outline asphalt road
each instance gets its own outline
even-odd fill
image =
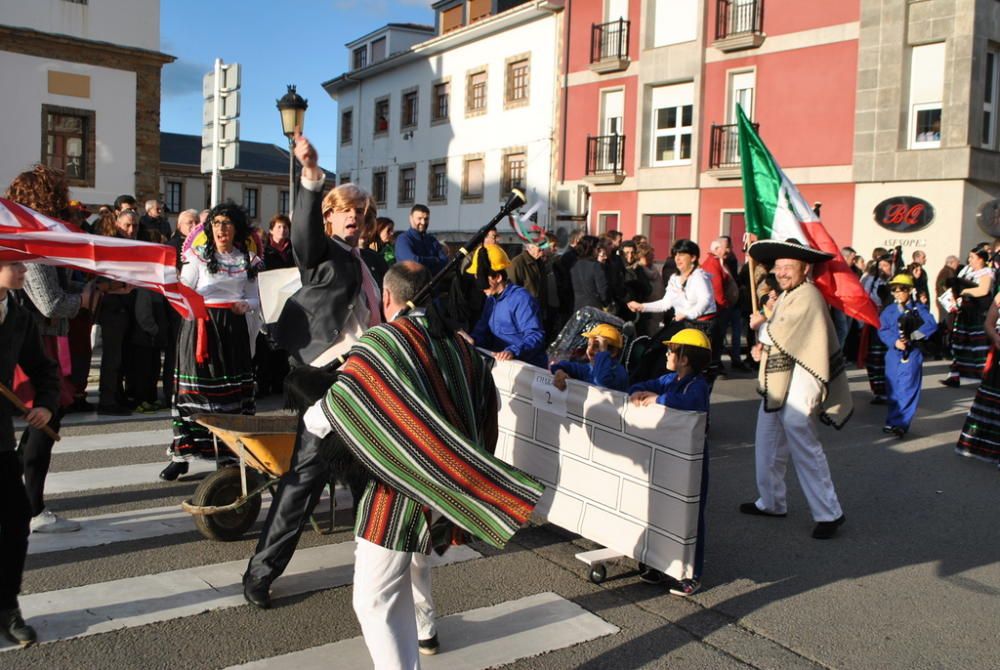
[[[939,385],[944,363],[925,365],[925,393],[911,435],[901,441],[881,433],[885,407],[871,406],[862,371],[851,372],[856,412],[844,430],[820,429],[847,521],[835,540],[811,540],[812,522],[793,473],[789,473],[789,517],[780,520],[738,515],[737,504],[754,498],[753,429],[758,403],[750,376],[721,380],[714,390],[710,432],[711,461],[703,590],[687,600],[638,581],[632,560],[612,562],[607,581],[595,586],[574,554],[594,545],[549,525],[524,529],[503,553],[474,543],[480,556],[434,569],[434,592],[441,618],[479,608],[513,607],[512,612],[491,620],[503,667],[518,668],[996,668],[1000,635],[1000,534],[995,529],[999,473],[989,464],[955,456],[953,446],[975,388],[950,389]],[[272,610],[261,612],[230,597],[239,591],[204,576],[219,564],[242,564],[254,549],[256,529],[243,540],[225,543],[206,541],[182,515],[169,530],[154,530],[146,537],[30,554],[24,582],[24,616],[37,624],[44,639],[48,630],[70,631],[27,650],[0,651],[0,668],[221,668],[266,659],[265,667],[280,667],[278,656],[342,641],[332,652],[323,652],[322,668],[355,668],[359,628],[352,612],[349,564],[306,571],[303,586],[292,576],[284,578],[293,593],[280,596]],[[77,490],[50,496],[48,505],[59,513],[85,521],[84,533],[93,533],[97,517],[114,514],[147,528],[146,515],[176,513],[178,501],[191,495],[198,480],[167,484],[154,479],[164,459],[165,442],[127,446],[126,434],[169,429],[165,414],[115,423],[75,424],[63,428],[67,450],[84,435],[108,435],[108,447],[55,453],[52,476],[124,466],[148,467],[136,482],[110,488]],[[560,647],[560,616],[543,617],[538,606],[517,609],[520,599],[549,592],[582,609],[581,640]],[[323,561],[345,548],[351,537],[342,517],[334,534],[303,533],[300,554]],[[179,571],[194,570],[206,585],[186,611],[170,589]],[[122,628],[98,633],[77,622],[92,615],[98,620],[119,618]],[[443,652],[436,667],[470,667]],[[155,597],[140,589],[159,582],[164,594]],[[541,648],[532,647],[531,630],[544,632]],[[442,636],[442,652],[463,644]],[[114,597],[131,607],[98,604]],[[469,652],[491,659],[486,646]],[[502,625],[521,623],[519,631],[506,632]],[[320,589],[325,579],[343,585]]]

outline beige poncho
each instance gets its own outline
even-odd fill
[[[820,400],[820,420],[840,429],[851,416],[853,405],[847,380],[845,363],[827,306],[818,289],[810,283],[805,282],[785,293],[772,318],[765,327],[773,345],[764,345],[758,377],[758,392],[764,397],[764,411],[772,412],[780,410],[785,404],[794,366],[798,365],[818,380],[823,385],[823,394]]]

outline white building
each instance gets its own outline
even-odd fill
[[[70,179],[72,197],[88,204],[110,203],[121,193],[135,194],[140,200],[158,197],[160,90],[161,67],[175,59],[159,52],[160,0],[0,0],[0,89],[5,92],[0,101],[0,117],[6,121],[0,128],[0,185],[6,186],[17,174],[40,162],[64,169]]]
[[[379,203],[379,212],[396,220],[398,229],[405,229],[410,206],[424,202],[431,208],[431,230],[443,240],[463,241],[494,216],[515,185],[524,189],[530,202],[543,201],[537,224],[548,227],[553,190],[554,130],[557,118],[559,55],[557,51],[561,3],[534,1],[518,3],[507,0],[440,0],[435,6],[438,28],[392,23],[347,45],[349,71],[323,84],[326,91],[338,102],[339,124],[337,161],[338,183],[352,181],[371,191]]]

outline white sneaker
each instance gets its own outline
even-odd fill
[[[53,513],[46,508],[39,514],[31,519],[30,526],[32,533],[59,533],[74,532],[80,530],[80,524],[74,521],[62,518]]]

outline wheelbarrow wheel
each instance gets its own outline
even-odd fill
[[[241,506],[233,510],[209,515],[201,514],[194,515],[195,525],[207,539],[222,541],[231,541],[240,539],[256,520],[259,514],[262,503],[260,494],[250,498]],[[224,506],[234,503],[242,494],[240,467],[230,466],[216,471],[202,481],[196,490],[191,503],[196,506]],[[253,471],[247,470],[247,482],[248,490],[256,485],[257,477]]]

